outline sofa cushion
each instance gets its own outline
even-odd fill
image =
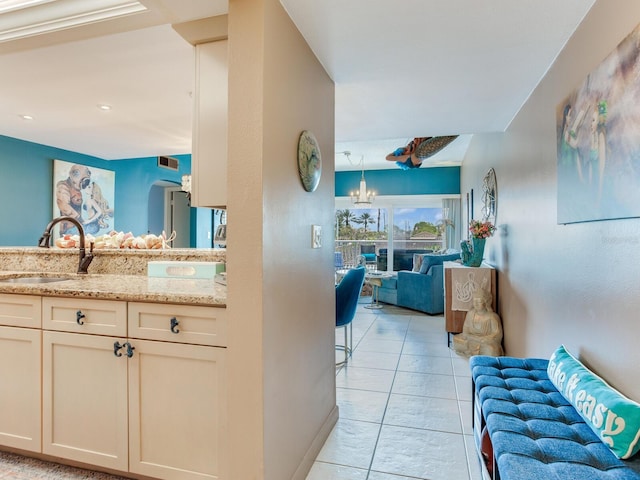
[[[460,259],[460,253],[456,253],[454,254],[448,254],[444,255],[436,254],[427,254],[423,255],[422,263],[419,272],[423,274],[427,273],[432,266],[437,265],[442,265],[446,261],[454,261]]]
[[[426,254],[414,254],[413,257],[413,266],[412,271],[415,272],[419,272],[423,261],[423,256]]]
[[[624,459],[631,457],[640,449],[640,405],[626,397],[608,384],[601,378],[589,370],[561,345],[553,354],[549,360],[548,373],[549,378],[563,395],[575,408],[587,424],[613,452],[618,457]]]

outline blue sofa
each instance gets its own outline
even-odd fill
[[[474,436],[478,452],[489,476],[503,480],[639,480],[640,460],[634,457],[629,460],[620,460],[586,423],[574,407],[556,387],[546,371],[550,361],[544,359],[480,356],[470,358],[473,392]]]
[[[425,249],[394,249],[393,252],[394,257],[393,264],[393,271],[411,270],[413,265],[413,254],[423,254],[432,253],[433,250]],[[388,259],[388,248],[380,248],[377,257],[377,269],[381,271],[387,271]]]
[[[432,315],[444,314],[444,282],[443,261],[454,261],[460,258],[460,253],[446,255],[428,254],[423,255],[423,259],[420,271],[405,270],[399,271],[391,278],[382,280],[382,286],[378,288],[378,301],[395,305],[423,312]]]

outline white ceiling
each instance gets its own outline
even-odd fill
[[[336,152],[351,150],[351,166],[344,155],[336,153],[336,170],[358,169],[361,156],[367,169],[398,167],[384,160],[384,156],[414,136],[461,135],[454,143],[427,161],[428,165],[459,165],[473,133],[503,131],[540,80],[595,0],[574,0],[280,0],[336,84]],[[193,82],[193,48],[168,25],[227,12],[229,0],[142,0],[149,13],[34,38],[0,43],[0,134],[110,159],[189,153],[191,148],[191,93]],[[105,113],[95,106],[103,102],[114,107]],[[21,114],[33,115],[33,121],[22,120]],[[70,34],[82,39],[70,41]]]

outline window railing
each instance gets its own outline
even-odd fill
[[[388,240],[335,240],[335,251],[342,253],[343,263],[345,267],[351,267],[358,264],[358,258],[363,252],[363,246],[375,245],[375,254],[378,255],[381,248],[388,249]],[[395,239],[393,243],[394,250],[440,250],[442,247],[442,239],[437,238],[435,239],[411,239],[405,240]]]

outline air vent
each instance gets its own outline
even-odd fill
[[[178,171],[179,167],[179,160],[175,158],[163,156],[158,156],[158,166],[161,167],[176,171]]]

